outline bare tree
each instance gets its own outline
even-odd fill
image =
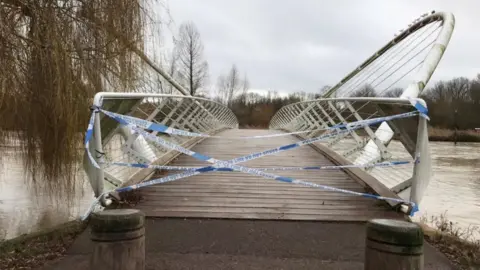
[[[232,66],[229,72],[226,76],[224,75],[219,76],[217,83],[217,95],[222,102],[223,103],[231,107],[233,101],[235,97],[242,93],[246,89],[245,86],[249,87],[248,86],[248,81],[247,84],[239,78],[239,73],[236,65],[232,65]]]
[[[352,97],[373,97],[377,96],[375,89],[370,85],[368,84],[365,85],[351,94]]]
[[[394,88],[390,90],[389,90],[384,93],[381,94],[385,97],[390,97],[394,98],[399,97],[401,96],[404,90],[405,89],[399,88]]]
[[[181,25],[179,31],[179,39],[176,45],[178,50],[179,68],[179,75],[188,86],[191,96],[195,95],[198,89],[204,85],[208,77],[208,63],[203,58],[203,54],[204,48],[198,31],[195,25],[191,22],[188,22]]]
[[[480,74],[478,74],[476,79],[473,80],[471,84],[470,91],[470,98],[475,105],[477,105],[477,108],[478,108],[478,105],[480,105]],[[478,109],[476,110],[479,111],[480,111],[480,109]]]
[[[174,47],[168,57],[168,61],[167,72],[170,77],[174,79],[178,79],[178,65],[179,55],[178,51],[176,47]],[[162,87],[162,92],[164,93],[171,94],[174,92],[174,88],[171,84],[167,83],[163,83],[162,86],[166,84],[167,85],[166,87]]]
[[[326,85],[324,86],[319,89],[319,93],[320,97],[324,96],[332,87],[328,85]]]
[[[246,103],[247,95],[247,93],[250,88],[250,84],[246,74],[245,75],[243,81],[243,85],[241,95],[241,101],[244,105]]]

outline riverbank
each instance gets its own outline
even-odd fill
[[[39,231],[34,233],[22,235],[18,237],[0,242],[0,264],[3,269],[32,269],[43,265],[48,262],[62,257],[73,243],[79,234],[83,232],[87,226],[87,222],[72,221],[67,223],[47,229]]]
[[[480,240],[474,237],[480,235],[480,228],[476,226],[463,229],[448,219],[445,214],[439,216],[424,217],[417,223],[421,226],[424,233],[425,240],[448,257],[456,266],[463,270],[480,269]]]
[[[428,132],[429,130],[429,141],[446,141],[455,142],[453,141],[462,142],[480,142],[480,132],[476,132],[472,130],[457,130],[456,135],[454,130],[429,127]]]

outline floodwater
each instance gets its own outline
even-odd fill
[[[21,160],[13,156],[14,147],[0,157],[0,238],[8,239],[26,233],[53,226],[77,218],[85,212],[93,198],[93,194],[82,170],[77,171],[79,179],[84,179],[78,186],[79,191],[73,198],[69,198],[70,204],[67,204],[65,199],[52,198],[46,194],[32,190],[29,178],[24,172]],[[480,143],[460,143],[455,147],[453,143],[441,142],[431,142],[434,176],[420,205],[420,212],[413,218],[417,220],[422,216],[440,215],[445,213],[449,219],[463,228],[471,226],[480,226]]]

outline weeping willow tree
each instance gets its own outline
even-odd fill
[[[130,91],[137,80],[143,68],[141,57],[144,40],[145,26],[153,19],[148,12],[150,3],[146,0],[0,0],[0,145],[13,140],[22,144],[19,153],[23,158],[25,169],[35,182],[58,194],[70,195],[75,192],[76,166],[83,152],[81,147],[82,133],[86,128],[90,112],[88,108],[95,93],[101,91]]]

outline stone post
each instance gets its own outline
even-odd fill
[[[423,270],[424,265],[423,250],[423,231],[417,224],[405,221],[384,219],[372,219],[367,224],[366,239],[365,270],[376,270],[380,269],[399,270]]]
[[[92,214],[90,223],[91,229],[91,238],[94,247],[90,262],[90,269],[96,269],[123,270],[145,270],[145,254],[144,223],[145,217],[143,213],[138,210],[130,209],[116,209],[114,210],[107,210],[97,213]]]

